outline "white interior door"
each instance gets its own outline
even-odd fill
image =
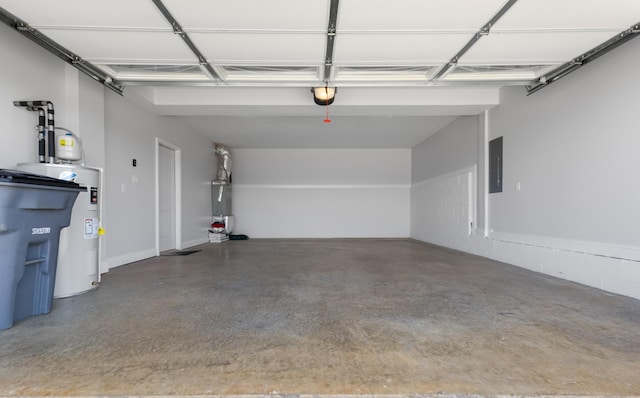
[[[163,251],[176,249],[176,160],[175,151],[161,144],[158,147],[158,210],[159,232],[159,250]]]

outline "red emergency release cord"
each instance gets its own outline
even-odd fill
[[[329,102],[328,89],[329,88],[325,87],[326,95],[326,117],[323,121],[325,122],[323,123],[331,123],[331,121],[329,118]]]

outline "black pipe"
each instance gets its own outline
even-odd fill
[[[51,101],[39,100],[34,101],[14,101],[13,104],[18,107],[25,107],[31,110],[30,108],[47,107],[47,124],[44,129],[43,134],[43,140],[45,131],[47,136],[48,156],[48,163],[55,163],[55,132],[54,109],[53,103]],[[39,142],[39,151],[42,144]]]
[[[31,107],[26,109],[32,111],[36,111],[39,113],[38,136],[38,154],[40,163],[45,163],[45,132],[44,134],[46,120],[45,117],[45,113],[44,109],[36,107]]]

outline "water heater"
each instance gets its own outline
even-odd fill
[[[54,292],[54,297],[59,298],[76,295],[97,288],[99,280],[99,199],[100,173],[99,169],[73,164],[29,163],[17,164],[17,170],[24,171],[56,178],[73,181],[87,188],[86,192],[81,192],[78,196],[72,210],[71,221],[69,226],[61,230],[59,244],[58,261]]]

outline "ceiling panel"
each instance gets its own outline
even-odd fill
[[[460,0],[454,1],[432,0],[395,0],[391,2],[387,0],[340,0],[338,23],[338,32],[349,31],[377,31],[386,30],[405,31],[410,30],[432,31],[436,30],[453,31],[477,31],[498,11],[506,0]]]
[[[222,72],[221,74],[225,82],[294,82],[298,81],[311,82],[316,82],[321,80],[320,75],[320,68],[316,66],[285,67],[269,66],[244,66],[226,65],[224,66],[218,65],[218,69]]]
[[[407,64],[414,65],[418,64],[422,65],[446,62],[457,53],[472,36],[472,34],[420,34],[341,34],[336,39],[334,54],[334,62],[338,65],[360,65],[364,64],[379,65],[398,65]]]
[[[483,37],[461,58],[460,62],[466,64],[495,64],[499,65],[508,64],[553,64],[566,62],[587,51],[610,38],[612,34],[606,31],[586,32],[556,32],[543,33],[492,33]]]
[[[223,142],[233,148],[400,148],[412,148],[451,122],[456,116],[433,116],[429,117],[413,116],[400,117],[374,116],[342,116],[330,114],[333,123],[324,123],[325,114],[323,108],[317,107],[317,116],[270,116],[264,117],[200,116],[180,117],[185,123],[216,142]]]
[[[171,32],[118,31],[102,30],[97,31],[89,30],[42,29],[42,33],[74,52],[84,59],[92,62],[101,63],[136,61],[146,61],[150,63],[173,62],[193,62],[197,59],[180,38]]]
[[[442,80],[447,81],[518,81],[527,82],[535,79],[552,69],[561,65],[485,65],[474,65],[468,66],[457,64],[450,72],[445,75]]]
[[[376,67],[367,66],[363,67],[353,66],[341,66],[336,68],[334,81],[339,82],[365,82],[369,81],[388,82],[411,81],[420,81],[425,82],[438,68],[434,66],[421,66],[409,67],[405,66],[397,67],[384,66]]]
[[[171,30],[170,26],[150,0],[110,0],[106,2],[102,0],[57,0],[53,1],[31,0],[0,0],[0,6],[22,19],[29,24],[36,27],[49,26],[59,26],[128,27],[162,29]]]
[[[328,70],[328,81],[323,83],[330,0],[161,0],[207,60],[202,65],[151,0],[0,0],[0,5],[38,30],[22,30],[37,42],[39,31],[104,71],[127,88],[126,95],[158,114],[178,115],[202,133],[235,147],[411,147],[458,116],[476,114],[498,104],[498,87],[507,84],[530,84],[551,70],[612,38],[640,20],[640,0],[520,0],[450,69],[448,63],[509,0],[339,0],[332,68]],[[314,105],[309,87],[320,84],[340,87],[335,102],[330,109],[331,124],[324,123],[326,108]],[[490,101],[483,97],[483,89],[491,91]],[[211,79],[211,69],[222,81]],[[185,86],[198,86],[198,90],[185,90]]]
[[[327,31],[329,4],[328,0],[232,0],[164,0],[163,2],[185,30],[272,30],[285,31],[290,30],[313,31]]]
[[[272,33],[268,34],[246,33],[190,33],[189,35],[198,48],[210,62],[225,64],[287,65],[304,65],[320,63],[324,60],[325,34],[288,34]]]
[[[100,64],[95,65],[116,79],[122,81],[178,81],[180,82],[207,81],[211,80],[199,65],[153,65],[135,64],[131,65],[123,64],[110,64],[108,65]]]
[[[610,29],[621,31],[640,21],[640,0],[618,0],[596,1],[574,0],[520,0],[493,26],[492,31],[507,30],[554,29]]]

